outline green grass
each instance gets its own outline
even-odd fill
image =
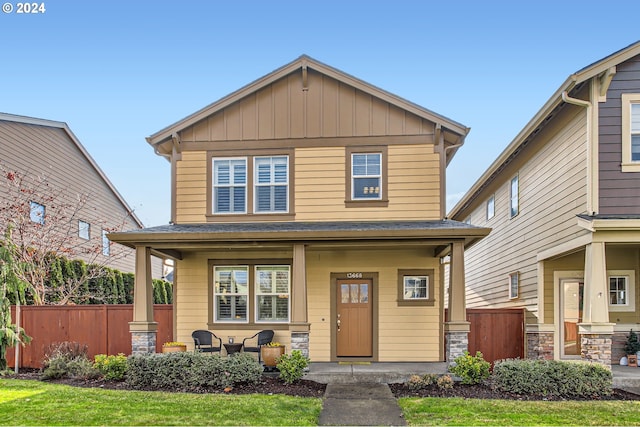
[[[278,395],[229,395],[145,392],[80,388],[46,383],[41,381],[0,379],[0,425],[263,425],[267,426],[286,425],[317,425],[321,404],[321,398],[301,398]]]
[[[398,400],[409,425],[469,425],[480,426],[484,425],[501,426],[563,426],[578,425],[582,426],[597,425],[640,425],[640,401],[527,401],[448,398],[402,398]]]

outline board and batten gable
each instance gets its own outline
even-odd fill
[[[474,202],[470,209],[453,219],[470,218],[472,224],[493,229],[489,235],[465,252],[467,307],[526,307],[529,313],[537,312],[537,253],[543,248],[559,245],[587,232],[576,225],[576,215],[585,213],[587,176],[586,161],[586,110],[570,106],[562,109],[511,163],[504,168]],[[512,218],[510,212],[510,182],[517,174],[519,185],[519,213]],[[518,299],[509,299],[509,277],[510,273],[519,273],[520,284]],[[487,221],[486,202],[491,195],[495,195],[495,216]]]
[[[62,123],[10,115],[0,115],[0,150],[3,154],[0,164],[4,172],[16,172],[30,180],[38,178],[45,179],[52,190],[62,192],[59,200],[72,206],[76,203],[80,194],[87,194],[87,201],[75,220],[82,220],[90,223],[90,237],[92,246],[100,248],[102,244],[102,229],[133,230],[143,227],[132,215],[130,210],[119,198],[67,132]],[[131,249],[118,246],[110,248],[119,255],[105,256],[101,253],[91,257],[91,260],[125,272],[134,272],[135,254]],[[3,199],[12,197],[8,185],[0,185],[0,195]],[[154,278],[162,275],[160,263],[154,264]],[[72,232],[78,233],[78,225],[70,224]],[[46,209],[47,201],[33,201],[44,204]]]
[[[622,108],[621,95],[626,94],[640,94],[640,55],[616,66],[616,73],[612,80],[608,90],[606,102],[599,104],[599,213],[607,215],[640,215],[640,173],[634,172],[623,172],[621,168],[622,158]]]

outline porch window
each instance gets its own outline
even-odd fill
[[[517,174],[516,176],[511,179],[510,186],[510,217],[515,217],[519,212],[519,178]]]
[[[216,321],[225,322],[237,322],[246,323],[248,320],[247,314],[248,294],[249,290],[248,283],[248,266],[232,266],[227,267],[214,267],[214,314]]]
[[[608,270],[607,272],[609,289],[609,310],[612,312],[635,312],[636,303],[635,302],[636,287],[635,280],[635,270]]]
[[[256,266],[255,273],[256,287],[255,285],[256,299],[256,322],[289,322],[290,280],[290,266]]]
[[[628,305],[628,294],[627,277],[623,276],[609,276],[609,301],[610,305],[620,305],[624,306]]]
[[[520,273],[516,272],[515,273],[511,273],[509,276],[509,299],[515,299],[519,297],[519,274]]]
[[[622,120],[622,172],[640,172],[640,94],[621,94]]]
[[[434,278],[434,269],[416,269],[408,270],[398,270],[398,295],[397,300],[398,306],[412,306],[416,305],[427,306],[432,306],[435,304],[433,288]]]
[[[404,298],[405,300],[428,299],[428,276],[404,276],[404,287],[403,292]]]
[[[246,196],[247,188],[246,159],[213,159],[213,212],[216,214],[229,214],[246,213]]]
[[[278,156],[276,157],[256,157],[254,161],[255,163],[255,206],[256,213],[279,213],[288,211],[288,156]]]

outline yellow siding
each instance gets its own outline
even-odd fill
[[[176,205],[176,221],[179,223],[202,223],[206,222],[206,216],[207,208],[206,204],[207,178],[207,159],[206,152],[186,152],[182,154],[182,160],[177,162],[176,175],[176,187],[175,191]]]

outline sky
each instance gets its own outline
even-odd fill
[[[137,0],[53,0],[37,2],[41,13],[18,13],[19,2],[0,0],[0,112],[66,122],[146,227],[167,224],[170,218],[170,163],[155,154],[145,138],[305,54],[324,63],[471,128],[468,137],[447,169],[447,206],[451,209],[570,74],[640,39],[637,18],[640,14],[640,1],[617,0],[606,2],[587,0],[487,0],[301,1]]]

